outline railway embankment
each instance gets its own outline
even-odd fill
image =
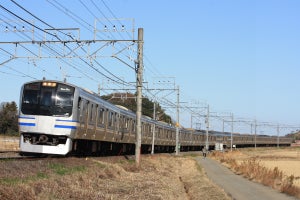
[[[225,192],[210,181],[196,162],[193,156],[180,156],[178,157],[166,154],[152,156],[148,155],[143,155],[141,161],[141,167],[137,168],[134,161],[125,159],[124,157],[95,157],[81,158],[75,157],[63,158],[23,159],[5,159],[0,161],[0,169],[2,173],[0,175],[0,199],[144,199],[179,199],[183,200],[198,199],[202,199],[223,200],[230,199]]]

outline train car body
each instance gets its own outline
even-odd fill
[[[25,83],[22,87],[20,96],[19,117],[20,145],[20,149],[22,153],[56,154],[65,155],[72,151],[81,152],[103,152],[105,155],[108,151],[121,152],[133,152],[134,147],[136,140],[136,115],[131,111],[121,106],[114,105],[104,100],[94,93],[71,84],[57,81],[50,81],[42,80]],[[165,151],[174,152],[176,144],[176,128],[169,124],[162,122],[156,121],[148,117],[142,116],[142,152],[149,152],[153,143],[156,151]],[[180,149],[185,151],[194,150],[199,150],[206,145],[206,135],[204,131],[199,131],[180,128],[179,137]],[[259,145],[278,144],[287,145],[291,143],[291,139],[287,138],[262,137],[234,135],[234,143],[239,146],[246,145],[253,146],[254,143]],[[221,143],[226,147],[230,146],[230,135],[225,133],[217,132],[209,132],[208,145],[212,150],[216,142]]]

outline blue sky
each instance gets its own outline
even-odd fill
[[[135,0],[111,1],[106,0],[80,1],[48,1],[15,1],[38,17],[54,27],[59,28],[77,27],[81,29],[80,39],[93,39],[93,33],[87,30],[84,26],[94,25],[95,15],[110,26],[114,23],[118,24],[123,22],[115,21],[111,23],[107,22],[107,18],[134,18],[135,36],[137,38],[137,28],[144,28],[144,63],[145,67],[144,78],[150,84],[158,77],[175,77],[176,83],[180,88],[180,101],[187,102],[194,100],[208,103],[213,112],[224,113],[232,112],[236,118],[266,122],[300,126],[299,113],[300,85],[298,80],[300,73],[300,12],[300,2],[295,0],[269,0],[255,1],[239,0],[216,1],[212,0],[162,1],[139,1]],[[106,86],[105,78],[80,62],[67,60],[77,65],[97,81],[94,81],[75,70],[67,64],[58,59],[16,59],[0,67],[0,102],[7,101],[18,101],[19,90],[22,83],[32,80],[28,75],[38,78],[45,76],[50,79],[62,79],[63,75],[68,75],[68,81],[97,92],[97,83]],[[135,81],[134,71],[127,66],[111,58],[97,58],[97,61],[116,76],[129,82]],[[0,4],[26,20],[34,20],[36,25],[44,29],[48,27],[23,11],[10,1],[5,1]],[[0,28],[4,29],[8,22],[13,25],[17,19],[2,9],[0,17],[2,21]],[[0,41],[23,40],[22,36],[1,31]],[[183,126],[190,126],[190,113],[182,113],[180,118]],[[66,14],[74,13],[84,20],[79,23]],[[220,130],[220,122],[213,119],[212,127]],[[8,56],[0,50],[0,63],[6,60]],[[241,131],[248,125],[236,124],[236,132]],[[175,102],[177,96],[173,94],[168,97],[170,101]],[[174,109],[166,108],[175,117]],[[274,132],[273,130],[261,130],[261,133]],[[132,52],[126,53],[135,57],[136,53]],[[56,7],[62,4],[61,11]],[[282,132],[290,131],[283,128]],[[103,25],[98,21],[99,26]]]

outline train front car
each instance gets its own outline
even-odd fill
[[[35,82],[31,82],[24,84],[21,91],[19,115],[20,146],[21,154],[33,153],[44,154],[52,154],[65,155],[72,150],[72,142],[71,138],[74,134],[76,130],[77,120],[72,116],[76,116],[73,109],[75,87],[62,82],[50,81],[37,81]]]

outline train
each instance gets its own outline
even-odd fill
[[[118,105],[114,105],[103,99],[97,94],[88,90],[66,82],[46,79],[28,82],[23,84],[20,93],[19,116],[18,122],[20,135],[20,151],[21,155],[34,154],[42,154],[65,155],[73,153],[89,153],[103,155],[118,154],[133,154],[135,149],[136,137],[136,113],[124,107]],[[156,152],[174,152],[176,145],[176,128],[174,125],[152,119],[146,116],[141,116],[142,128],[141,149],[142,153],[146,153],[152,150]],[[179,129],[179,143],[178,147],[180,151],[195,151],[200,150],[205,146],[211,149],[218,143],[224,145],[225,148],[231,147],[230,134],[220,132],[210,131],[207,138],[206,133],[202,130],[189,129],[181,127]],[[261,146],[290,145],[292,141],[291,138],[285,137],[242,135],[234,134],[232,144],[243,147],[256,145]]]

